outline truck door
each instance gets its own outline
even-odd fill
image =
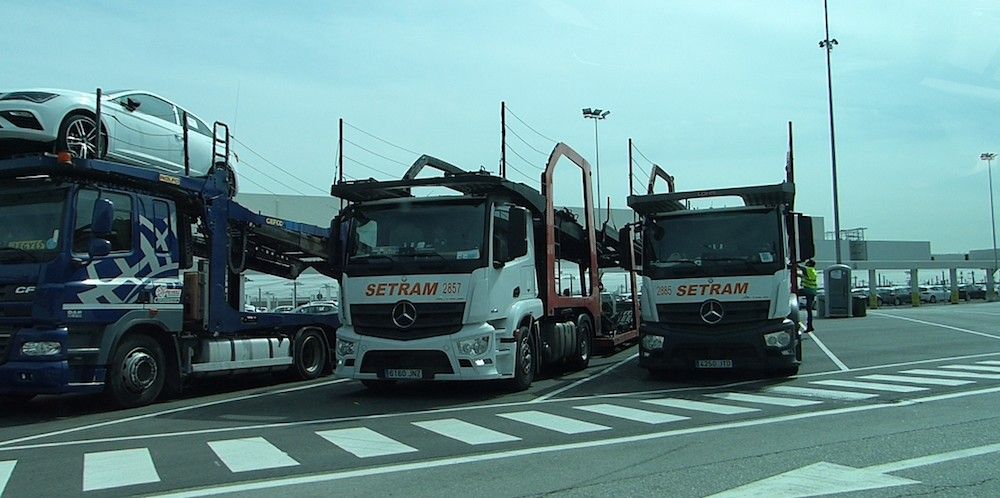
[[[494,276],[489,300],[497,308],[505,312],[506,307],[501,303],[510,303],[534,297],[538,294],[535,287],[534,261],[528,250],[529,245],[528,214],[523,208],[507,205],[498,205],[493,210],[491,233],[491,259]]]

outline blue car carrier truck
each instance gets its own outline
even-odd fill
[[[330,276],[330,229],[260,215],[234,201],[235,176],[228,164],[228,137],[224,155],[216,155],[215,165],[206,177],[171,175],[145,168],[100,160],[73,158],[67,154],[30,156],[0,161],[0,393],[1,403],[21,403],[39,394],[104,393],[114,406],[129,407],[148,404],[162,395],[179,392],[187,378],[238,373],[286,370],[293,378],[312,379],[332,371],[331,354],[339,321],[337,315],[245,313],[241,304],[245,271],[250,270],[293,279],[309,267]]]

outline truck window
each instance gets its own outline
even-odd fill
[[[503,262],[510,261],[527,254],[526,216],[524,210],[509,206],[498,206],[494,211],[493,221],[494,227],[493,243],[494,251],[494,259]]]
[[[112,224],[112,230],[109,240],[112,252],[126,252],[132,250],[132,213],[133,209],[131,196],[125,194],[110,192],[100,192],[89,189],[81,189],[77,197],[76,218],[74,225],[73,244],[73,251],[77,253],[87,253],[91,234],[91,218],[96,200],[100,198],[106,198],[114,204],[114,218]]]

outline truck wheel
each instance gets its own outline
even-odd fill
[[[297,380],[312,380],[321,376],[326,365],[328,351],[321,334],[316,330],[311,329],[300,332],[293,346],[293,358],[292,373]]]
[[[507,382],[510,390],[516,392],[523,391],[529,388],[533,380],[535,372],[536,352],[529,328],[525,326],[521,326],[518,330],[519,339],[516,354],[514,378]]]
[[[581,370],[587,368],[589,364],[591,353],[593,334],[593,325],[589,316],[585,314],[581,314],[576,321],[576,335],[577,345],[574,355],[570,358],[569,363],[570,368],[574,370]]]
[[[113,356],[108,375],[106,395],[115,406],[126,408],[147,405],[156,399],[162,390],[165,382],[167,366],[163,350],[157,341],[145,334],[136,334],[126,338],[120,343]]]

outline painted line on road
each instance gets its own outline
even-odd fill
[[[974,383],[976,381],[968,380],[947,379],[923,377],[875,374],[857,377],[860,379],[907,383],[927,385],[944,386],[959,386]]]
[[[1000,444],[991,444],[987,445],[931,455],[877,465],[869,466],[865,470],[884,474],[896,472],[922,466],[930,465],[944,462],[954,460],[993,453],[1000,451]]]
[[[21,437],[0,442],[0,451],[4,450],[4,446],[45,438],[130,422],[207,407],[239,401],[321,387],[328,385],[350,381],[352,379],[335,379],[329,381],[277,390],[196,404],[188,406],[180,407],[112,420],[28,436]]]
[[[232,472],[242,472],[275,468],[294,466],[300,465],[297,461],[262,437],[243,438],[208,442],[208,446]]]
[[[186,490],[157,495],[162,498],[190,498],[231,493],[237,493],[327,482],[356,478],[435,468],[574,450],[609,446],[662,439],[679,436],[758,426],[844,414],[887,409],[895,409],[939,401],[1000,392],[1000,387],[945,394],[901,401],[893,404],[876,404],[846,407],[758,419],[730,422],[698,427],[657,432],[638,435],[498,452],[382,466],[346,471],[338,471],[304,476],[288,477],[236,484],[226,484]]]
[[[939,368],[954,370],[964,370],[984,372],[991,373],[1000,373],[1000,366],[993,366],[971,365],[944,365]]]
[[[705,396],[726,400],[789,407],[797,407],[821,404],[821,401],[767,396],[742,393],[728,392],[730,393],[718,393],[708,394]]]
[[[992,338],[993,339],[1000,339],[1000,336],[983,332],[976,331],[959,327],[922,320],[890,314],[882,312],[872,312],[871,314],[878,316],[894,318],[896,319],[938,327],[965,333],[975,335]]]
[[[803,387],[782,385],[767,388],[764,392],[797,396],[803,396],[845,401],[853,401],[873,398],[878,396],[877,394],[865,393],[861,393],[850,391],[845,391],[826,389],[819,389]]]
[[[12,461],[0,461],[0,496],[2,496],[5,488],[10,478],[18,461],[14,460]]]
[[[81,445],[176,437],[267,429],[283,428],[362,421],[418,415],[429,415],[531,405],[537,402],[531,400],[527,401],[496,403],[461,407],[439,408],[401,412],[284,422],[169,432],[39,443],[25,445],[0,447],[0,452]],[[546,400],[544,403],[577,402],[640,396],[659,395],[694,391],[730,389],[746,385],[757,384],[766,379],[752,379],[720,385],[694,386],[644,391],[632,391]],[[853,368],[852,372],[857,372],[918,365],[948,361],[956,361],[1000,356],[1000,351],[959,356],[954,356]],[[987,374],[925,370],[904,371],[926,375],[969,377],[1000,379],[1000,377]],[[820,377],[842,373],[839,369],[828,371],[797,375],[798,379]]]
[[[968,378],[981,379],[1000,380],[1000,374],[989,374],[963,371],[945,370],[913,369],[903,371],[900,373],[923,375],[930,375],[946,377]]]
[[[924,387],[868,382],[841,380],[832,379],[830,380],[812,381],[811,384],[863,389],[904,393],[924,391],[929,389]]]
[[[610,430],[610,427],[543,412],[532,410],[526,411],[497,414],[501,417],[537,427],[554,431],[569,435],[597,431]]]
[[[335,430],[319,431],[315,433],[344,450],[349,452],[360,458],[365,458],[398,454],[403,453],[417,452],[417,449],[407,445],[367,428],[348,428]]]
[[[852,370],[844,364],[818,337],[814,331],[806,335],[815,342],[820,348],[838,368],[842,371],[847,371]]]
[[[101,490],[133,485],[160,482],[160,478],[147,448],[136,449],[118,450],[84,454],[83,479],[83,491]]]
[[[575,388],[584,383],[600,377],[606,374],[638,357],[638,352],[626,358],[594,375],[586,377],[561,388],[555,390],[547,394],[538,397],[531,401],[535,402],[539,402],[547,400],[571,389]]]
[[[467,444],[474,445],[490,444],[504,442],[520,441],[521,438],[453,418],[446,419],[415,422],[411,424],[438,434]]]
[[[686,420],[690,417],[638,409],[610,404],[596,404],[594,405],[575,406],[576,409],[613,417],[644,423],[649,424],[658,424]]]
[[[993,365],[1000,365],[1000,361],[992,360],[988,360],[990,361],[982,361],[976,362],[980,364]]]
[[[747,407],[705,402],[676,398],[665,398],[661,399],[644,400],[643,402],[660,406],[703,412],[726,415],[732,415],[760,411],[760,409]]]

